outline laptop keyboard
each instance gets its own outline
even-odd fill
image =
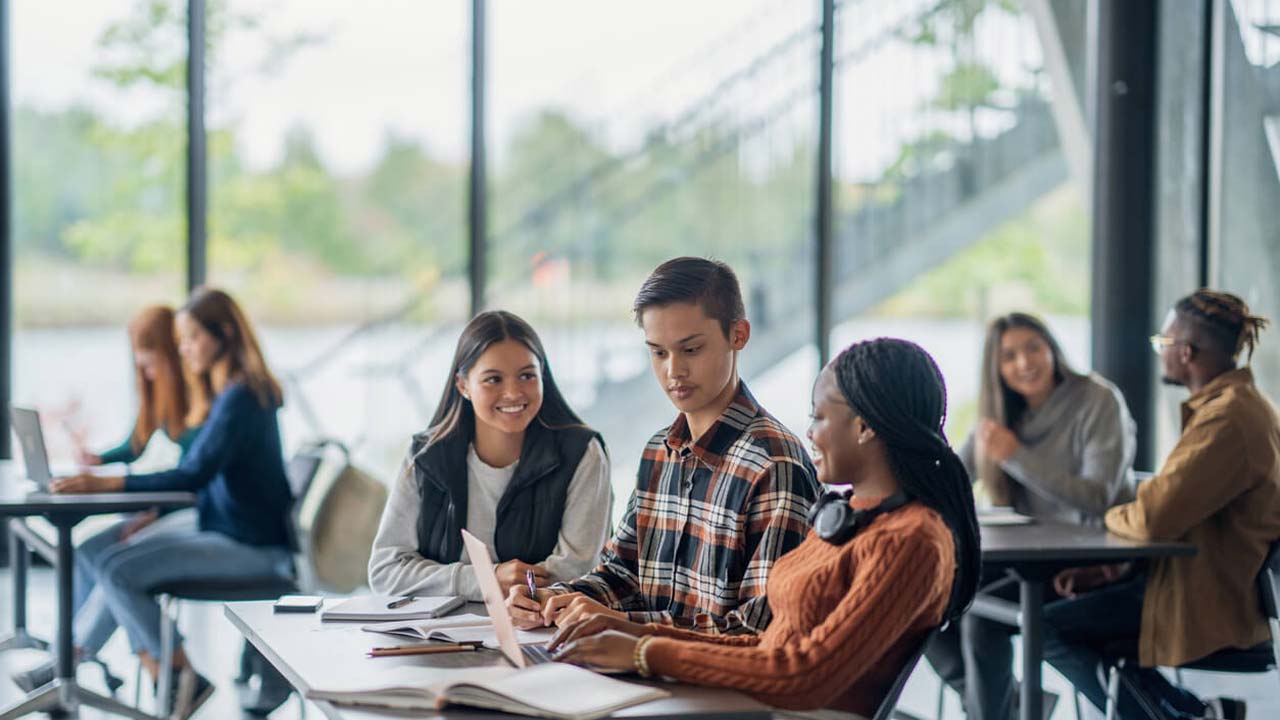
[[[521,649],[526,661],[530,665],[534,665],[553,662],[551,657],[543,645],[520,645]]]

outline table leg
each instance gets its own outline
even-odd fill
[[[14,607],[14,628],[12,634],[0,641],[0,652],[13,649],[47,649],[47,643],[30,635],[27,630],[26,621],[27,580],[29,571],[29,556],[26,545],[18,535],[6,524],[7,531]],[[20,520],[8,520],[9,524]]]
[[[73,573],[74,551],[71,524],[59,523],[57,527],[58,537],[56,570],[57,584],[58,623],[57,627],[55,660],[56,664],[56,678],[75,681],[74,652],[72,633],[73,629]]]
[[[1020,578],[1020,599],[1022,620],[1021,631],[1023,673],[1022,674],[1020,708],[1020,720],[1042,720],[1042,707],[1043,703],[1041,669],[1043,654],[1043,613],[1044,591],[1043,581],[1034,579]]]
[[[55,647],[56,680],[38,689],[26,698],[0,712],[0,720],[8,720],[39,711],[67,713],[76,718],[81,705],[97,708],[109,713],[140,720],[155,720],[152,716],[107,697],[79,687],[76,681],[73,636],[73,603],[74,551],[72,529],[80,517],[50,517],[58,532],[56,572],[57,582],[58,624]]]

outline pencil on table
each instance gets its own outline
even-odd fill
[[[473,651],[478,649],[480,645],[472,644],[452,644],[448,645],[413,645],[390,647],[375,647],[366,654],[370,657],[376,657],[433,654],[454,652]]]

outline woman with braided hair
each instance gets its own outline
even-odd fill
[[[871,717],[904,665],[934,628],[961,615],[975,596],[980,564],[978,530],[969,475],[941,433],[947,407],[943,378],[932,358],[917,345],[903,340],[879,339],[851,345],[822,371],[814,387],[812,423],[808,433],[820,482],[830,485],[851,485],[852,492],[826,494],[809,514],[813,527],[801,545],[776,563],[767,587],[774,620],[761,635],[706,635],[654,624],[641,625],[598,615],[560,629],[548,647],[561,660],[675,678],[685,682],[738,689],[772,705],[796,711],[817,711],[795,717]]]
[[[1211,718],[1238,720],[1246,716],[1244,702],[1223,697],[1206,701],[1170,683],[1155,667],[1184,665],[1226,648],[1249,648],[1270,640],[1267,622],[1259,606],[1255,580],[1273,542],[1280,538],[1280,418],[1271,402],[1257,389],[1249,366],[1236,367],[1243,352],[1250,358],[1267,320],[1252,315],[1241,297],[1203,288],[1175,303],[1160,334],[1150,337],[1153,350],[1159,355],[1164,383],[1187,387],[1192,394],[1182,405],[1182,434],[1158,473],[1139,487],[1136,500],[1108,510],[1104,522],[1114,534],[1145,541],[1180,540],[1197,546],[1195,556],[1154,559],[1144,571],[1075,598],[1050,604],[1045,611],[1045,657],[1101,710],[1107,700],[1097,672],[1105,657],[1116,654],[1138,660],[1131,674],[1138,692],[1172,719]],[[1146,718],[1131,687],[1123,689],[1117,710],[1122,719]]]

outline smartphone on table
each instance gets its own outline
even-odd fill
[[[315,613],[323,603],[323,597],[316,595],[298,595],[283,595],[276,600],[273,606],[274,613]]]

